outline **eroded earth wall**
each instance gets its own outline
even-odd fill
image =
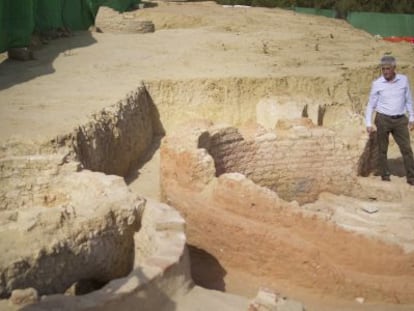
[[[114,105],[104,109],[93,116],[93,120],[86,124],[78,127],[73,135],[73,144],[77,157],[83,165],[83,167],[94,171],[99,171],[109,174],[113,174],[125,176],[133,166],[137,164],[141,158],[147,151],[153,140],[154,136],[159,136],[164,134],[164,130],[161,124],[157,110],[149,94],[144,87],[140,87],[131,93],[123,100]]]
[[[195,119],[206,118],[215,122],[225,122],[232,125],[238,126],[247,122],[260,122],[265,117],[270,122],[269,118],[274,117],[270,110],[258,111],[257,107],[261,101],[274,99],[278,109],[278,113],[283,112],[284,118],[301,118],[302,111],[307,104],[308,116],[316,125],[318,117],[318,107],[326,107],[323,123],[325,126],[339,130],[346,130],[351,133],[355,130],[354,119],[359,121],[364,112],[372,81],[378,77],[380,73],[376,65],[359,69],[345,71],[341,74],[328,77],[293,75],[282,77],[235,77],[231,76],[215,79],[200,78],[151,80],[145,81],[145,85],[152,97],[159,110],[163,124],[167,130],[174,130],[184,122]],[[409,77],[410,81],[414,81],[414,72],[412,67],[402,66],[397,69]],[[273,122],[272,127],[277,122]]]

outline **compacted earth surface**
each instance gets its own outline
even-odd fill
[[[258,122],[269,128],[274,126],[272,117],[297,118],[305,113],[317,123],[319,107],[327,109],[322,123],[347,139],[360,139],[364,133],[363,112],[372,80],[380,74],[377,64],[383,54],[394,54],[398,61],[398,70],[408,75],[414,82],[414,47],[408,43],[391,43],[353,27],[342,20],[299,14],[289,10],[223,6],[210,2],[150,2],[145,8],[125,13],[120,17],[115,13],[117,24],[112,28],[102,28],[103,32],[75,32],[71,37],[58,39],[34,48],[34,59],[26,62],[10,61],[5,53],[0,55],[0,134],[1,154],[22,154],[21,145],[44,146],[90,120],[92,114],[114,104],[141,85],[145,86],[158,110],[166,135],[175,131],[179,124],[204,118],[237,126]],[[210,252],[190,244],[193,278],[199,285],[251,298],[255,296],[260,287],[266,287],[300,301],[310,310],[414,310],[413,299],[400,300],[397,294],[388,293],[370,301],[362,295],[353,297],[334,290],[335,284],[310,284],[299,275],[294,278],[269,279],[268,275],[281,274],[277,261],[264,267],[259,255],[254,267],[246,266],[246,257],[232,258],[230,267],[223,266],[211,252],[223,252],[222,247],[211,242]],[[388,288],[398,280],[412,280],[414,264],[407,262],[413,248],[400,246],[389,232],[397,231],[401,221],[401,236],[413,233],[412,211],[414,204],[395,207],[391,203],[385,207],[389,214],[378,214],[378,221],[359,214],[358,203],[349,198],[326,194],[324,200],[340,207],[334,217],[351,231],[359,227],[358,234],[365,234],[363,227],[374,228],[377,222],[387,235],[383,240],[389,244],[378,244],[375,249],[378,253],[377,269],[389,271],[382,252],[392,252],[393,265],[404,265],[392,269],[402,273],[381,279],[369,274],[371,262],[360,263],[359,273],[367,268],[366,279]],[[159,140],[154,142],[143,162],[124,177],[131,190],[141,195],[161,200]],[[390,186],[397,191],[411,193],[401,177],[401,159],[392,144],[390,156],[396,169]],[[151,21],[156,31],[147,33],[121,31],[120,23],[128,24],[132,21]],[[330,255],[332,242],[316,228],[315,235],[306,240],[319,245],[320,251]],[[352,237],[348,243],[355,243],[355,253],[364,251],[364,240]],[[299,227],[306,223],[299,221],[288,229],[303,233]],[[265,241],[266,237],[252,232],[256,240],[245,242],[253,247],[259,237]],[[212,296],[200,295],[201,304],[208,304]],[[346,279],[346,271],[337,266],[341,280]],[[316,203],[308,209],[323,210],[322,203]],[[187,297],[182,304],[183,310],[193,303]],[[376,183],[378,178],[370,176],[365,181]],[[390,223],[387,228],[381,227],[386,218]],[[189,241],[198,240],[188,231]],[[233,233],[224,231],[215,234],[225,236]],[[352,215],[353,210],[358,220],[358,227]],[[110,25],[110,14],[104,24]],[[248,227],[250,223],[246,219],[243,226]],[[346,260],[353,261],[350,253]],[[268,249],[269,255],[276,250]],[[381,240],[381,234],[375,236]]]

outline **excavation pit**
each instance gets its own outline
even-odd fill
[[[413,260],[414,241],[410,235],[414,218],[410,208],[414,195],[414,191],[401,180],[396,184],[385,184],[372,178],[357,177],[360,162],[365,161],[364,142],[351,144],[326,128],[317,127],[307,120],[281,122],[274,130],[267,130],[262,127],[238,129],[231,126],[217,125],[207,122],[195,122],[167,136],[161,147],[161,187],[163,199],[181,212],[187,221],[189,244],[204,250],[216,258],[226,271],[241,271],[261,280],[265,284],[277,286],[278,280],[287,280],[296,286],[310,287],[323,293],[350,299],[361,296],[372,301],[393,302],[396,295],[401,303],[412,303],[413,292],[412,279],[414,275],[409,263]],[[372,207],[376,207],[378,212],[371,215]]]
[[[272,131],[278,119],[307,116],[315,123],[342,133],[354,147],[364,130],[362,116],[371,81],[379,74],[375,62],[385,53],[391,52],[398,57],[399,71],[413,78],[411,45],[386,43],[339,20],[301,15],[287,10],[251,8],[227,8],[208,2],[204,3],[169,3],[137,12],[138,20],[152,20],[157,31],[145,34],[78,33],[70,38],[50,42],[46,48],[35,52],[36,59],[23,65],[1,62],[1,140],[20,134],[25,140],[40,138],[49,143],[54,136],[51,153],[55,152],[56,145],[72,149],[63,162],[79,161],[83,169],[131,177],[137,176],[150,188],[159,189],[147,173],[158,175],[158,153],[141,169],[136,168],[163,133],[160,120],[169,135],[168,147],[180,123],[201,118],[224,122],[238,127],[246,122],[257,123]],[[371,178],[358,178],[358,174],[368,176],[372,170],[372,152],[363,139],[356,156],[350,155],[351,163],[344,163],[347,169],[352,168],[352,174],[334,183],[324,175],[330,192],[319,192],[327,189],[311,169],[316,179],[312,180],[299,170],[300,180],[286,179],[289,184],[270,182],[270,178],[251,180],[266,172],[275,173],[272,168],[250,173],[228,162],[220,164],[220,157],[227,152],[217,145],[197,155],[201,161],[192,173],[185,165],[192,163],[194,154],[186,149],[206,147],[202,138],[190,139],[191,148],[180,144],[193,130],[189,130],[176,137],[182,157],[174,163],[184,167],[163,182],[164,197],[179,208],[189,222],[190,244],[219,266],[220,288],[250,297],[256,294],[258,286],[267,285],[299,299],[301,288],[317,294],[315,310],[344,310],[337,303],[341,297],[351,304],[350,310],[409,310],[403,303],[411,300],[412,268],[412,237],[411,193],[402,179],[395,177],[387,186]],[[153,254],[157,259],[142,262],[123,278],[110,281],[103,288],[82,296],[68,297],[58,294],[42,298],[40,309],[54,308],[60,310],[63,303],[73,309],[128,310],[138,305],[149,310],[159,309],[159,304],[150,306],[152,297],[172,308],[173,291],[160,290],[171,278],[180,279],[183,273],[174,268],[162,270],[172,249]],[[35,197],[36,202],[56,208],[67,201],[67,192],[61,191]],[[133,235],[142,235],[144,226],[151,232],[156,214],[147,213],[158,208],[145,208],[141,229]],[[260,136],[267,140],[277,134],[250,135],[240,128],[246,150],[257,145],[252,137]],[[150,241],[165,238],[165,220],[155,235],[148,234],[148,252],[153,255]],[[281,169],[285,177],[294,175],[294,162]],[[163,245],[184,245],[182,233],[177,240]],[[379,211],[370,214],[362,210],[375,204]],[[138,90],[139,81],[145,81],[146,95]],[[153,291],[144,291],[147,278],[151,282]],[[380,301],[378,308],[368,306],[371,301]],[[131,90],[127,98],[109,107]],[[326,297],[335,297],[330,309]],[[331,172],[329,167],[323,167],[326,176]],[[88,116],[94,111],[99,111],[89,121]],[[43,193],[34,187],[29,193]],[[10,212],[6,218],[14,219],[16,215]],[[304,132],[299,128],[294,128],[292,133]],[[184,267],[188,264],[182,259],[179,266]],[[305,195],[302,190],[310,190],[311,195]],[[298,294],[291,288],[297,284]],[[389,293],[394,285],[395,296]],[[254,288],[248,294],[243,289]],[[331,139],[341,141],[340,135]],[[229,150],[238,151],[233,144]],[[144,189],[137,187],[140,195]]]
[[[258,280],[253,292],[263,283],[283,291],[278,281],[283,279],[300,288],[314,286],[314,290],[352,300],[356,294],[376,301],[393,303],[395,298],[404,303],[411,303],[412,288],[404,283],[412,277],[410,265],[414,243],[410,235],[414,216],[406,212],[413,198],[412,191],[400,181],[387,185],[357,175],[368,176],[372,171],[375,154],[374,144],[357,128],[352,131],[359,139],[348,140],[349,135],[339,135],[335,130],[315,125],[317,110],[308,106],[312,118],[284,119],[274,116],[259,126],[250,121],[258,115],[248,116],[250,126],[240,127],[215,125],[207,121],[192,121],[183,129],[168,123],[170,134],[161,142],[161,189],[164,201],[180,211],[188,223],[189,243],[220,264],[222,274],[240,271]],[[3,297],[7,297],[15,290],[32,287],[45,298],[28,309],[37,310],[51,307],[84,309],[92,299],[95,309],[110,308],[116,304],[121,310],[142,301],[136,296],[144,295],[148,310],[156,306],[173,304],[170,298],[180,291],[187,292],[191,280],[185,242],[183,220],[174,212],[167,212],[174,219],[157,225],[158,206],[153,202],[140,219],[142,209],[135,207],[148,205],[128,192],[123,178],[103,173],[132,176],[138,164],[146,158],[165,132],[159,116],[172,114],[168,105],[155,105],[153,98],[159,99],[159,94],[151,93],[142,85],[116,104],[94,114],[91,121],[76,128],[73,132],[55,139],[47,155],[38,154],[13,156],[12,151],[3,153],[2,180],[4,187],[2,206],[6,219],[27,221],[18,228],[35,234],[38,227],[56,226],[56,221],[64,224],[62,236],[65,241],[72,241],[77,228],[70,221],[79,219],[74,197],[90,197],[92,207],[105,197],[93,219],[79,225],[86,237],[85,243],[98,247],[94,250],[87,246],[85,255],[77,249],[76,241],[43,246],[32,242],[26,250],[48,255],[33,257],[65,267],[66,253],[75,253],[92,264],[74,261],[86,270],[74,274],[67,268],[67,278],[60,278],[56,285],[25,282],[35,279],[50,282],[44,278],[22,276],[16,281],[5,282]],[[371,280],[387,278],[381,273],[386,265],[396,280],[380,288]],[[222,280],[197,280],[211,288],[208,283],[221,284],[220,290],[234,290]],[[118,193],[129,202],[112,203],[106,199]],[[33,275],[45,274],[42,264],[34,261]],[[130,296],[121,307],[116,294],[107,298],[108,292]],[[99,269],[93,263],[101,258],[100,244],[107,253]],[[102,190],[95,193],[89,190],[91,184],[102,184]],[[299,116],[306,105],[298,105],[293,114]],[[102,232],[117,231],[120,236],[108,237]],[[160,288],[164,298],[158,301],[147,298],[159,295]],[[93,226],[101,222],[108,225],[100,231]],[[15,261],[12,265],[27,270],[28,266]],[[380,211],[373,214],[366,213],[374,206]],[[166,242],[160,240],[171,236],[177,240]],[[163,231],[166,226],[174,232],[166,235]],[[153,243],[159,238],[163,249]],[[114,210],[121,214],[112,221]],[[202,110],[192,112],[201,117]],[[275,129],[271,129],[271,122],[277,123]],[[88,207],[80,211],[88,214]],[[83,291],[84,285],[93,286]],[[344,277],[350,271],[352,278]],[[270,107],[259,106],[261,111]],[[170,210],[166,205],[161,210]],[[282,103],[280,109],[287,109]]]

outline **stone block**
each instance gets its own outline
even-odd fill
[[[24,289],[17,289],[13,290],[11,294],[10,301],[11,302],[16,305],[25,305],[35,303],[39,301],[39,297],[37,292],[36,289],[32,288],[28,288]]]

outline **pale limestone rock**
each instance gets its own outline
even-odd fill
[[[23,305],[35,303],[39,300],[39,297],[36,289],[32,288],[27,288],[25,289],[17,289],[13,290],[11,294],[10,301],[11,302],[16,305]]]
[[[305,311],[303,305],[299,302],[292,300],[283,297],[276,293],[267,289],[260,289],[256,297],[249,306],[248,311]]]
[[[97,279],[104,282],[127,274],[133,261],[133,235],[139,229],[142,210],[145,201],[132,194],[121,177],[83,170],[79,173],[74,165],[62,165],[62,158],[58,155],[35,155],[14,157],[0,158],[1,171],[0,204],[3,208],[0,212],[2,223],[0,239],[0,271],[2,275],[0,282],[0,296],[8,296],[14,289],[34,287],[40,295],[64,291],[77,280],[88,279]]]
[[[378,207],[371,204],[370,205],[366,204],[365,204],[360,208],[365,212],[371,214],[375,213],[379,211]]]

